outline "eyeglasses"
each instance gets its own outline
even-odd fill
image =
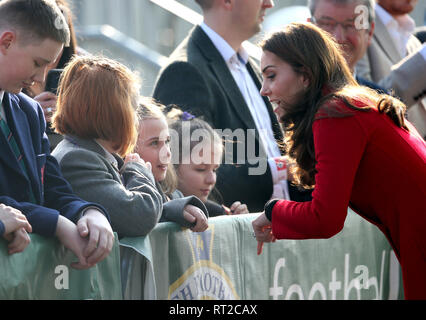
[[[347,35],[348,34],[354,34],[362,30],[365,30],[361,27],[356,28],[358,27],[355,25],[355,20],[351,21],[343,22],[338,22],[335,20],[330,18],[322,19],[317,19],[313,17],[311,17],[311,21],[319,27],[324,30],[330,33],[334,31],[336,29],[337,25],[340,25]]]

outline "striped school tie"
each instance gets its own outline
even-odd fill
[[[5,136],[10,145],[17,160],[19,165],[24,173],[27,177],[28,179],[28,174],[27,169],[24,162],[23,156],[11,131],[6,121],[3,119],[1,115],[0,116],[0,126],[1,130]],[[36,202],[34,194],[31,185],[30,186],[30,202],[36,204]]]

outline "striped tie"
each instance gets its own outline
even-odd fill
[[[26,176],[28,177],[28,175],[26,167],[24,161],[23,156],[9,127],[5,120],[2,117],[0,113],[0,126],[2,131],[10,145],[17,160],[19,165]],[[35,203],[36,203],[36,201],[30,184],[30,202]]]

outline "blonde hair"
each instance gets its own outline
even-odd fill
[[[154,99],[153,98],[140,96],[138,100],[137,113],[139,121],[145,120],[148,119],[162,119],[166,120],[166,115],[164,114],[165,106]]]
[[[143,125],[142,121],[150,119],[164,119],[167,124],[167,119],[165,113],[164,115],[165,106],[151,98],[145,97],[140,97],[137,112],[139,123],[139,130]],[[177,189],[178,182],[176,173],[173,164],[169,162],[168,166],[165,179],[158,182],[163,192],[170,197],[173,192]],[[136,153],[141,150],[136,149]]]
[[[101,139],[111,142],[119,155],[124,156],[132,151],[137,141],[137,121],[135,109],[137,105],[137,99],[139,95],[140,81],[138,76],[126,67],[118,62],[104,57],[103,56],[75,56],[66,67],[61,77],[58,93],[57,111],[53,118],[53,126],[58,133],[75,135],[84,139]]]

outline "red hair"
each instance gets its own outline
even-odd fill
[[[139,78],[125,66],[108,58],[91,56],[75,56],[64,70],[60,82],[58,96],[57,111],[53,119],[53,125],[57,133],[74,135],[84,139],[102,139],[110,142],[119,155],[124,156],[132,151],[136,143],[137,137],[137,119],[136,114],[137,100],[139,96]]]

